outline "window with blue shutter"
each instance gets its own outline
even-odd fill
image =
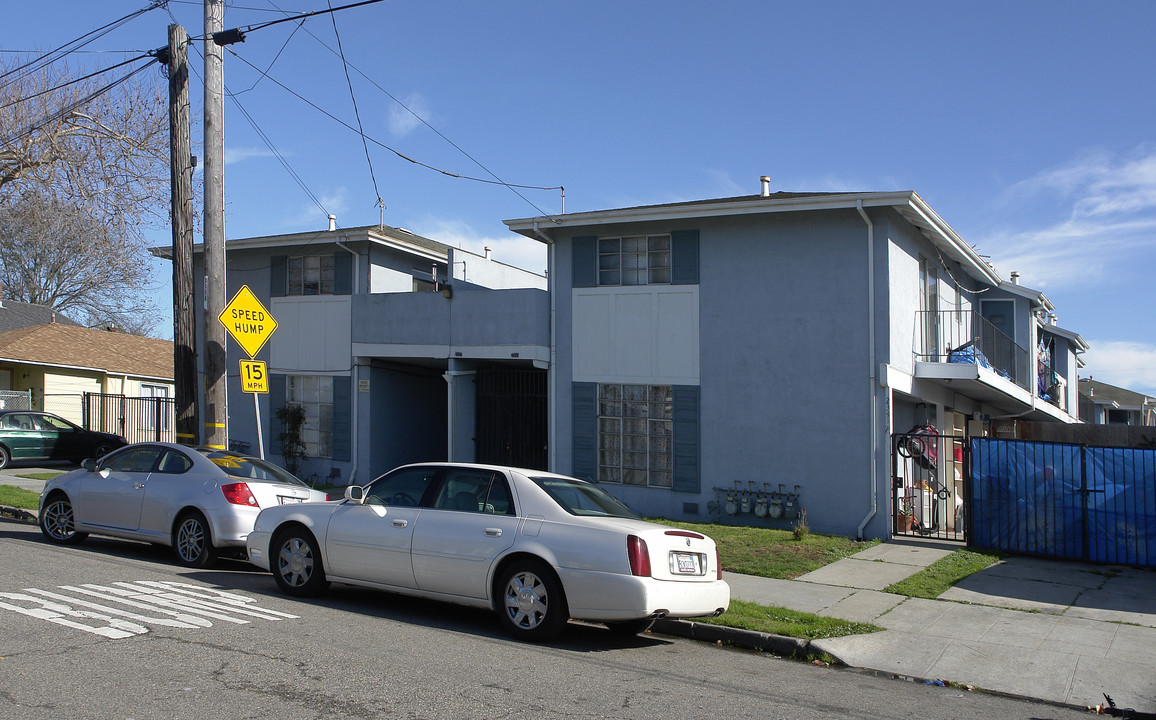
[[[347,252],[339,252],[334,257],[334,275],[333,294],[338,295],[350,295],[352,292],[352,282],[353,274],[356,270],[354,263],[354,256]]]
[[[277,255],[270,258],[271,267],[270,280],[270,297],[282,297],[287,295],[287,256],[283,255]]]
[[[671,233],[671,248],[672,252],[671,265],[671,284],[699,284],[699,230],[686,230],[684,231],[675,231]]]
[[[276,412],[285,405],[286,397],[286,377],[281,374],[269,374],[269,400],[270,414],[269,443],[271,455],[281,455],[282,444],[280,436],[281,432],[281,425]]]
[[[598,285],[598,261],[597,238],[593,236],[572,237],[572,287],[594,287]]]
[[[595,383],[579,382],[572,384],[572,434],[573,438],[572,451],[573,456],[571,473],[574,477],[592,481],[598,481],[598,388]]]
[[[352,422],[351,413],[352,409],[351,396],[352,379],[348,377],[333,377],[332,382],[332,459],[336,461],[351,461]]]
[[[674,491],[698,493],[701,489],[700,436],[700,386],[673,386],[673,426],[672,430],[673,458],[673,487]]]

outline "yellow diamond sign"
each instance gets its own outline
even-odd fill
[[[251,358],[255,356],[278,326],[274,319],[248,287],[244,284],[218,317],[220,321],[227,331]]]

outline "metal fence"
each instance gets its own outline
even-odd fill
[[[175,442],[175,399],[163,397],[132,397],[116,394],[85,393],[82,400],[83,423],[86,428],[123,435],[129,442],[156,441]]]
[[[892,447],[892,501],[893,533],[897,535],[920,536],[959,540],[965,540],[964,511],[967,490],[965,460],[965,438],[939,435],[931,426],[919,426],[906,433],[893,435]]]
[[[22,391],[4,390],[0,390],[0,410],[32,410],[31,390]]]
[[[1156,450],[1092,447],[1079,445],[1011,440],[977,439],[971,442],[971,493],[968,544],[977,547],[1085,561],[1156,567]]]
[[[920,362],[964,363],[981,365],[1025,389],[1030,389],[1033,381],[1029,368],[1029,353],[980,314],[970,310],[916,311],[914,350],[915,359]]]

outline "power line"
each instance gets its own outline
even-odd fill
[[[373,186],[379,205],[383,205],[383,200],[377,184],[369,151],[353,87],[349,74],[349,67],[344,55],[341,38],[336,22],[336,14],[331,12],[330,16],[335,34],[347,84],[349,90],[358,127],[358,133],[361,138]]]
[[[28,96],[23,96],[4,105],[0,105],[0,109],[4,109],[32,99],[53,93],[75,84],[80,83],[124,66],[138,61],[147,57],[151,57],[154,53],[148,53],[121,63],[94,72],[82,77],[74,79],[56,86]]]

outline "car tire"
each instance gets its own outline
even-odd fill
[[[270,567],[277,585],[284,594],[296,597],[312,597],[321,593],[329,586],[315,536],[302,526],[291,526],[275,533],[270,544]]]
[[[6,447],[0,446],[0,470],[7,468],[11,460],[11,456]]]
[[[568,607],[561,583],[551,566],[539,560],[520,560],[514,562],[503,571],[496,587],[496,608],[504,628],[512,637],[532,642],[541,642],[553,639],[561,633],[569,619]]]
[[[640,634],[650,629],[654,622],[653,617],[633,620],[608,622],[604,623],[613,634],[625,636]]]
[[[87,538],[89,534],[76,531],[73,510],[70,500],[63,492],[58,491],[51,494],[47,499],[40,514],[39,524],[43,534],[49,541],[56,544],[69,545],[79,544]]]
[[[173,534],[173,547],[181,564],[193,568],[204,568],[209,566],[216,560],[216,551],[212,544],[212,538],[209,526],[203,515],[196,511],[190,511],[182,514],[177,520]]]

